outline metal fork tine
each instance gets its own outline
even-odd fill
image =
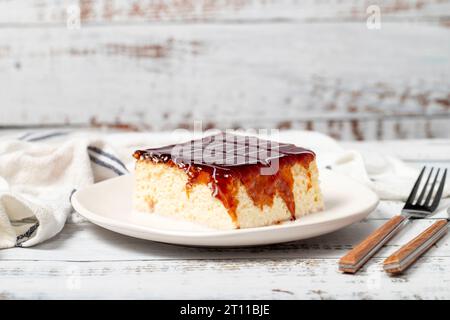
[[[440,172],[440,168],[438,168],[438,169],[435,176],[426,199],[424,203],[424,206],[428,206],[432,204],[431,203],[430,201],[433,194],[434,188],[438,177]]]
[[[425,183],[422,189],[422,191],[419,196],[419,197],[416,202],[416,205],[421,205],[423,199],[425,195],[430,178],[433,172],[434,168],[432,167]]]
[[[406,202],[406,205],[412,205],[414,201],[415,196],[419,187],[420,183],[422,177],[426,167],[424,166],[422,169],[422,170],[414,185],[414,186]]]
[[[442,178],[438,189],[436,193],[435,197],[431,206],[431,211],[437,210],[436,209],[442,196],[446,178],[447,170],[446,168],[445,170]]]

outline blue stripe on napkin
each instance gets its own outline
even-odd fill
[[[97,147],[93,146],[89,146],[88,149],[88,150],[98,154],[107,158],[118,164],[119,166],[125,170],[125,172],[128,172],[128,170],[122,161],[113,155]]]
[[[124,172],[120,169],[116,167],[101,160],[95,156],[91,154],[89,154],[89,157],[92,162],[98,165],[111,170],[120,176],[125,174],[128,172]]]
[[[20,140],[30,142],[40,141],[59,136],[63,136],[68,134],[71,132],[65,131],[55,131],[51,132],[45,131],[47,132],[28,132],[19,137],[18,140]]]

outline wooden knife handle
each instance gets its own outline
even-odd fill
[[[443,236],[448,232],[448,220],[439,220],[433,224],[416,237],[402,247],[386,259],[383,264],[383,267],[386,272],[392,274],[398,274],[404,271],[410,266],[424,253]]]
[[[402,227],[406,217],[401,215],[396,215],[372,233],[364,240],[339,260],[339,270],[346,273],[356,273],[369,259]]]

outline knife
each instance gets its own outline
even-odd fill
[[[404,271],[409,267],[422,255],[428,250],[440,239],[448,232],[448,227],[450,220],[450,206],[447,210],[447,219],[438,220],[425,230],[386,259],[383,264],[383,267],[386,272],[393,275],[402,273]]]

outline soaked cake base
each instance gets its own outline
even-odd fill
[[[259,144],[265,140],[239,141],[234,143],[237,148],[231,153],[234,157],[241,155],[241,160],[230,162],[216,160],[208,163],[203,160],[193,159],[185,156],[177,157],[170,155],[174,146],[136,151],[134,155],[136,159],[134,203],[135,208],[140,211],[155,212],[162,215],[199,223],[212,228],[223,229],[250,228],[271,225],[284,221],[297,219],[304,215],[321,210],[323,206],[314,152],[287,144],[278,144],[276,153],[263,156],[259,152],[254,163],[246,163],[245,157],[254,154],[249,149],[239,147]],[[190,151],[207,148],[212,143],[222,143],[223,135],[210,138],[206,144],[204,138],[201,144]],[[267,175],[261,174],[261,169],[267,167],[275,158],[278,162],[278,168],[273,174]],[[258,147],[258,150],[269,149],[273,153],[273,148]],[[226,151],[224,158],[232,152]]]

